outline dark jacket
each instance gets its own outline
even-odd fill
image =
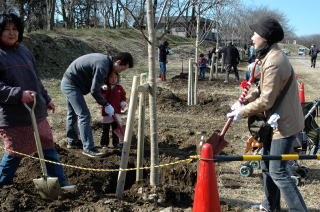
[[[311,57],[317,57],[317,55],[320,51],[320,50],[314,47],[310,49],[309,54]]]
[[[240,56],[238,51],[237,48],[232,45],[227,45],[229,46],[226,46],[219,51],[219,54],[223,53],[224,55],[224,64],[238,65],[236,64],[238,64],[240,60]]]
[[[84,55],[78,58],[71,63],[64,74],[64,78],[65,77],[81,90],[82,94],[85,95],[89,93],[94,97],[98,104],[103,105],[107,105],[107,100],[102,97],[101,92],[101,88],[105,81],[108,75],[112,72],[113,68],[113,62],[112,57],[103,54],[97,53],[92,53],[90,54]]]
[[[167,46],[163,45],[161,45],[157,48],[159,48],[159,62],[166,62],[167,60],[167,56],[169,53]]]
[[[45,119],[47,116],[47,105],[51,100],[43,86],[38,76],[38,73],[35,67],[35,61],[31,52],[24,46],[20,44],[19,46],[9,47],[0,46],[0,127],[12,127],[30,125],[31,121],[29,111],[26,109],[21,101],[23,90],[31,90],[36,92],[37,102],[35,110],[36,119],[39,121]]]

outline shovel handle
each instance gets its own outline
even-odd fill
[[[228,118],[228,119],[219,135],[223,138],[230,126],[232,122],[234,117],[232,117]]]
[[[246,97],[251,86],[254,81],[255,77],[256,77],[255,74],[256,64],[257,66],[258,61],[255,62],[250,74],[250,77],[247,84],[246,85],[243,89],[243,91],[241,95],[238,100],[242,105],[244,101],[245,96]],[[260,75],[260,72],[259,73]]]
[[[39,155],[40,163],[44,178],[47,178],[48,174],[47,175],[47,170],[44,160],[43,162],[44,156],[43,151],[39,134],[38,128],[34,111],[36,104],[36,93],[32,93],[31,95],[33,98],[33,103],[32,107],[28,106],[28,104],[24,103],[24,105],[28,110],[30,113],[32,124],[34,132],[34,136],[36,144],[38,155]]]

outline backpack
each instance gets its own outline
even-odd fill
[[[254,139],[260,143],[262,143],[267,142],[272,140],[273,130],[273,128],[266,122],[268,121],[264,114],[262,113],[258,113],[258,114],[251,116],[248,117],[248,128],[250,133],[254,138]]]

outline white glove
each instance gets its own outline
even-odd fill
[[[231,110],[234,111],[234,110],[238,110],[244,106],[243,104],[242,104],[238,101],[236,102],[231,106]]]
[[[239,109],[237,109],[227,114],[228,119],[229,118],[233,117],[233,120],[236,121],[241,119],[241,117]]]
[[[105,91],[106,89],[107,91],[108,86],[106,85],[104,85],[100,88]]]
[[[123,101],[121,101],[120,104],[121,109],[124,111],[126,111],[128,109],[128,105],[127,102]]]
[[[277,113],[273,113],[275,114],[272,114],[267,122],[269,124],[270,124],[271,127],[276,128],[278,127],[278,123],[277,122],[279,118],[280,120],[280,115]]]
[[[114,114],[114,110],[113,106],[109,104],[110,105],[105,106],[104,110],[109,116],[113,116]]]

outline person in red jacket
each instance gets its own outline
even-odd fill
[[[113,130],[117,129],[118,125],[117,122],[121,124],[121,110],[126,110],[128,106],[126,99],[126,93],[123,87],[119,83],[119,78],[118,73],[112,72],[107,79],[107,85],[102,86],[101,92],[103,98],[104,98],[111,104],[114,109],[114,114],[115,115],[111,116],[106,113],[104,109],[106,107],[101,107],[102,117],[103,132],[102,133],[100,144],[102,148],[107,148],[109,143],[109,137],[110,125],[112,130],[112,141],[113,147],[121,147],[122,144],[119,143],[119,139]]]

